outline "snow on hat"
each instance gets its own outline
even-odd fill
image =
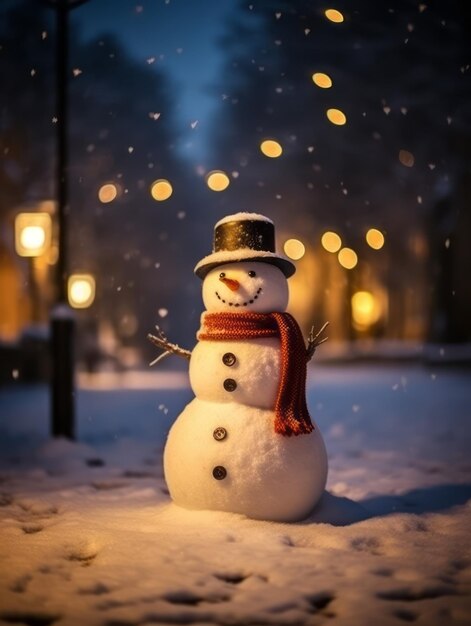
[[[293,275],[296,269],[293,263],[285,257],[276,253],[275,244],[275,228],[273,222],[268,218],[262,215],[254,213],[242,212],[225,217],[216,223],[214,230],[213,252],[199,261],[194,270],[195,274],[202,279],[215,267],[223,264],[240,261],[253,261],[269,263],[278,267],[286,277]]]

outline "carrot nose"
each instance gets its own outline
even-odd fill
[[[222,277],[218,279],[225,284],[229,289],[233,291],[237,291],[240,285],[240,283],[236,280],[224,277]]]

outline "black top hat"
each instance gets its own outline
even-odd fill
[[[209,271],[220,265],[240,261],[253,261],[269,263],[278,267],[286,277],[293,275],[296,269],[293,263],[286,258],[276,253],[275,244],[275,230],[273,222],[265,216],[253,213],[238,213],[224,218],[215,224],[214,233],[213,253],[200,260],[194,270],[195,274],[203,279]]]

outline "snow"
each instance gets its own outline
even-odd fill
[[[226,277],[237,281],[238,285],[234,291],[220,281],[220,271],[218,267],[208,272],[203,281],[202,294],[206,311],[229,311],[243,313],[248,311],[259,312],[285,311],[288,304],[289,292],[287,281],[281,270],[274,266],[266,263],[239,262],[229,263],[224,266]]]
[[[260,214],[247,212],[238,212],[238,213],[226,216],[217,222],[215,226],[215,230],[219,226],[223,224],[228,223],[239,221],[260,221],[267,222],[273,224],[272,220],[265,216]]]
[[[48,414],[47,388],[14,383],[0,390],[0,525],[0,623],[72,625],[217,624],[317,624],[348,625],[417,623],[428,626],[468,624],[471,616],[469,596],[471,577],[469,542],[471,482],[469,373],[462,369],[369,366],[313,366],[309,378],[309,406],[325,438],[329,457],[328,493],[308,520],[294,524],[261,522],[225,512],[187,511],[170,502],[163,479],[161,453],[168,428],[192,395],[181,374],[155,373],[141,378],[135,373],[132,389],[123,388],[122,379],[89,381],[77,394],[79,443],[47,440]]]

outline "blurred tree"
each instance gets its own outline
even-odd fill
[[[53,45],[50,35],[52,18],[49,11],[39,3],[24,0],[15,4],[8,2],[2,3],[0,25],[0,74],[2,78],[2,89],[0,93],[0,186],[2,190],[0,197],[0,217],[2,221],[12,208],[27,200],[50,197],[52,190],[53,131],[54,103],[54,68]]]
[[[187,295],[195,290],[190,285],[192,263],[180,250],[186,250],[195,233],[184,219],[188,203],[188,177],[174,152],[174,132],[172,118],[172,84],[162,73],[146,63],[134,60],[115,37],[107,35],[86,42],[72,26],[70,39],[69,128],[70,232],[70,271],[85,270],[95,273],[98,287],[97,300],[92,310],[80,312],[81,319],[95,315],[97,324],[110,321],[120,343],[141,347],[149,356],[153,351],[144,338],[158,320],[178,331],[180,340],[192,341],[193,333],[189,319],[196,325],[199,305],[187,306]],[[55,197],[55,84],[54,15],[52,10],[33,0],[3,5],[0,56],[2,87],[0,98],[1,123],[0,200],[0,222],[10,230],[14,211],[22,202]],[[151,182],[159,178],[168,178],[174,186],[174,194],[166,202],[156,202],[150,195]],[[118,191],[116,199],[106,205],[99,201],[98,192],[102,184],[114,183]],[[190,280],[176,289],[181,271]]]
[[[437,246],[443,247],[448,235],[439,235],[434,208],[446,186],[451,196],[447,222],[458,223],[452,217],[460,203],[461,181],[469,170],[469,122],[466,117],[467,88],[466,34],[459,1],[431,7],[408,0],[401,0],[392,6],[361,0],[354,5],[340,1],[335,7],[344,13],[345,22],[337,24],[327,20],[320,5],[304,0],[262,0],[251,5],[242,2],[222,44],[230,60],[217,90],[226,104],[215,130],[215,160],[222,167],[240,172],[233,190],[241,205],[263,211],[277,218],[286,233],[298,234],[322,256],[318,241],[323,230],[332,227],[359,256],[359,265],[348,277],[347,292],[362,286],[364,277],[371,274],[389,289],[389,318],[384,330],[388,337],[421,337],[426,333],[428,304],[435,303],[450,325],[458,317],[452,297],[434,298]],[[445,287],[449,293],[469,255],[462,247],[453,262],[440,268]],[[380,253],[372,250],[365,244],[365,231],[373,226],[386,233],[386,245]],[[280,159],[266,159],[258,148],[264,138],[276,138],[284,148]],[[341,109],[348,119],[344,126],[333,126],[325,116],[328,108]],[[318,88],[311,78],[314,72],[323,72],[332,79],[332,88]],[[317,277],[324,283],[318,293],[317,308],[330,296],[327,276]],[[458,333],[442,333],[442,339],[471,338],[469,326]],[[464,316],[470,313],[470,297],[460,296]],[[432,230],[439,236],[425,241],[419,242]],[[220,204],[232,202],[229,193]]]

